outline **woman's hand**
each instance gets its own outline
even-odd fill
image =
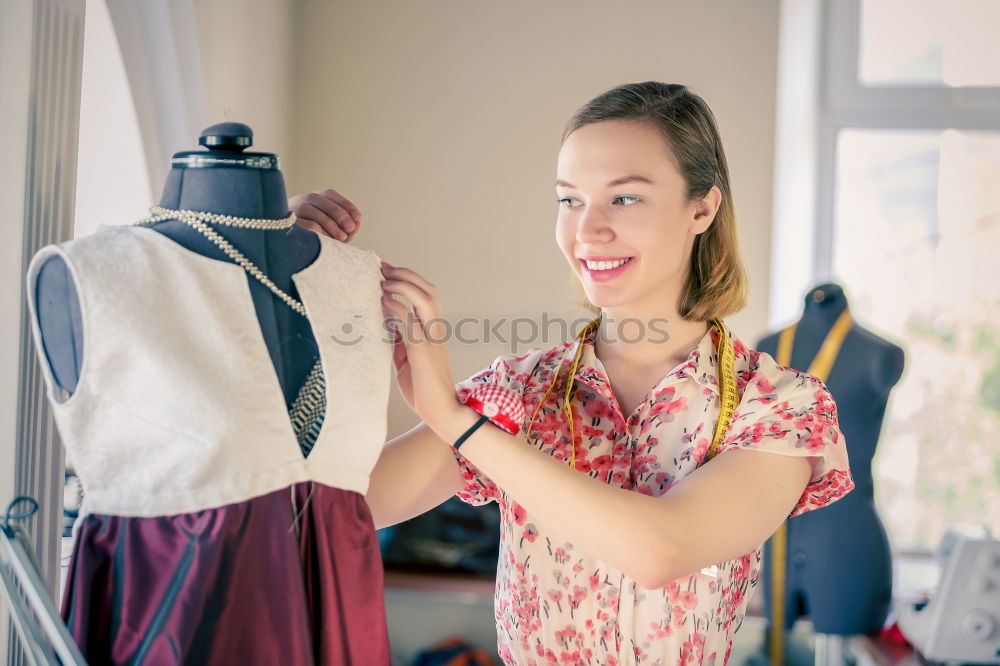
[[[325,190],[291,197],[288,202],[289,209],[296,214],[298,224],[303,227],[329,236],[346,243],[350,241],[360,228],[361,213],[353,203],[333,189]]]
[[[447,327],[441,317],[441,309],[436,286],[409,268],[397,267],[382,261],[382,271],[386,278],[382,283],[383,292],[382,307],[389,323],[395,330],[393,359],[399,388],[408,405],[429,426],[437,432],[461,408],[455,397],[455,386],[447,350]],[[396,299],[397,295],[405,297],[412,307]]]

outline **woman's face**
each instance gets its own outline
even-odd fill
[[[592,304],[633,317],[674,311],[685,279],[694,238],[711,224],[717,204],[708,211],[704,202],[687,202],[685,182],[659,131],[647,124],[622,119],[589,124],[571,133],[561,147],[558,160],[556,192],[560,205],[556,228],[557,242]]]

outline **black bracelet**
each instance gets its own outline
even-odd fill
[[[458,450],[468,437],[484,423],[489,420],[487,416],[483,415],[468,429],[456,441],[453,446],[454,449]]]

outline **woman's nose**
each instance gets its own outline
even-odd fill
[[[604,241],[613,238],[614,233],[609,220],[603,212],[596,208],[589,208],[582,213],[578,221],[577,234],[577,240],[582,243],[597,241]]]

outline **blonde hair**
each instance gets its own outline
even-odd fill
[[[714,185],[721,190],[721,203],[713,222],[706,231],[696,236],[691,253],[688,275],[677,305],[678,314],[685,320],[710,322],[723,333],[721,319],[745,307],[748,294],[748,281],[739,246],[734,208],[727,164],[714,115],[702,98],[682,85],[650,82],[623,85],[605,92],[588,102],[575,113],[564,130],[562,142],[574,131],[589,124],[610,120],[632,120],[651,125],[659,130],[687,185],[688,201],[704,198]],[[577,337],[576,347],[570,346],[556,367],[552,382],[536,406],[525,434],[529,434],[539,410],[549,396],[558,386],[565,360],[571,351],[575,352],[566,377],[561,409],[567,420],[571,442],[571,464],[575,469],[576,439],[571,401],[575,388],[575,378],[581,361],[584,339],[599,327],[599,316],[589,322]],[[585,298],[581,304],[594,312],[600,311]],[[581,292],[583,287],[575,280]]]

